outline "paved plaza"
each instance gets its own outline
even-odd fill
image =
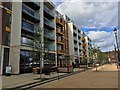
[[[116,65],[114,64],[109,64],[105,65],[98,67],[98,69],[97,73],[95,68],[88,70],[85,71],[74,75],[70,76],[57,80],[53,81],[49,83],[46,83],[42,85],[34,87],[32,88],[118,88],[118,70]],[[31,83],[34,82],[41,80],[39,79],[40,75],[38,74],[34,74],[30,73],[30,74],[12,75],[10,77],[2,76],[2,88],[9,88],[18,86]],[[52,72],[51,77],[46,75],[42,75],[43,78],[50,78],[58,75],[57,73],[53,73]],[[78,68],[73,71],[83,70],[82,69],[78,69]],[[60,75],[66,74],[64,73],[60,73]]]
[[[95,70],[96,69],[94,69],[87,71],[71,76],[65,78],[58,81],[50,82],[52,83],[45,84],[41,86],[35,87],[36,88],[118,88],[118,70],[115,64],[110,64],[106,65],[98,69],[97,73]]]

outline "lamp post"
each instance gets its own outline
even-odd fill
[[[116,42],[118,52],[117,50],[118,55],[117,53],[118,57],[118,64],[120,67],[120,57],[118,44],[118,40],[117,37],[118,39],[117,34],[117,29],[115,27],[114,30],[113,30],[115,34]]]

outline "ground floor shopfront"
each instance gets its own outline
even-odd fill
[[[36,52],[31,49],[32,50],[28,49],[30,50],[26,49],[20,47],[22,46],[19,47],[11,48],[7,46],[2,46],[1,51],[2,51],[1,56],[1,62],[0,64],[1,68],[0,72],[1,70],[0,74],[3,75],[4,75],[6,71],[6,67],[9,66],[13,67],[12,68],[12,74],[16,74],[27,73],[32,72],[32,68],[35,67],[40,67],[42,64],[42,66],[49,65],[56,66],[57,64],[56,57],[55,53],[50,52],[48,53],[43,53],[43,55],[41,56]]]

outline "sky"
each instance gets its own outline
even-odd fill
[[[72,19],[80,29],[81,30],[85,32],[91,39],[93,41],[93,45],[94,45],[101,48],[100,49],[104,52],[114,50],[115,39],[113,31],[114,28],[118,26],[118,1],[120,0],[50,0],[52,1],[57,5],[56,8],[61,14],[65,14]]]

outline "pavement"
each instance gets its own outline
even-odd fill
[[[109,64],[102,66],[98,67],[98,71],[95,70],[97,69],[92,69],[78,74],[64,78],[57,81],[52,82],[45,84],[41,86],[33,87],[36,88],[118,88],[118,70],[116,65],[114,64]]]
[[[53,81],[49,83],[34,87],[35,88],[102,88],[100,87],[105,88],[117,88],[118,86],[118,70],[116,65],[114,64],[106,64],[108,65],[104,65],[96,68],[99,70],[97,72],[95,68],[93,69],[92,69],[82,72],[81,73],[66,77],[67,78],[61,78],[63,79]],[[28,73],[28,74],[12,75],[8,77],[9,76],[2,76],[2,88],[7,88],[16,87],[21,85],[28,84],[33,82],[40,81],[40,75],[38,74]],[[58,76],[58,74],[56,73],[52,73],[51,76],[42,74],[42,78],[49,78],[53,77]],[[75,68],[74,71],[77,71],[82,70],[84,69]],[[66,74],[64,73],[60,73],[59,75],[61,75]]]
[[[27,84],[36,82],[42,80],[40,78],[40,74],[27,73],[27,74],[12,75],[10,76],[2,76],[1,80],[2,78],[2,88],[8,88],[15,87]],[[58,76],[58,74],[58,73],[54,72],[50,74],[50,75],[51,76],[42,74],[42,78],[51,78],[57,76]],[[83,70],[81,69],[76,68],[75,70],[74,68],[74,71]],[[65,73],[59,73],[59,74],[60,75],[67,74]]]

